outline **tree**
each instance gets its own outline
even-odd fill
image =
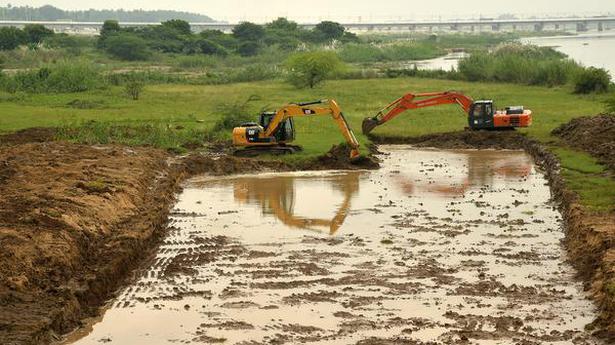
[[[289,71],[289,82],[299,88],[304,88],[306,87],[313,88],[328,78],[336,71],[342,68],[342,63],[334,52],[317,51],[309,52],[294,54],[286,61],[286,65]]]
[[[299,28],[297,23],[293,21],[290,21],[286,18],[280,17],[270,23],[266,24],[266,28],[268,29],[277,30],[282,30],[287,32],[291,32],[295,31]]]
[[[108,53],[117,58],[130,61],[143,60],[147,60],[151,54],[145,41],[141,38],[131,33],[122,33],[107,37],[105,44],[105,48]]]
[[[233,36],[237,39],[241,41],[259,42],[265,36],[265,32],[262,26],[253,23],[247,22],[243,22],[233,28]]]
[[[101,36],[108,36],[108,35],[120,32],[121,30],[119,23],[117,20],[105,20],[102,27],[100,33]]]
[[[27,24],[23,30],[25,34],[26,39],[28,43],[38,44],[42,42],[46,38],[50,37],[54,35],[54,31],[47,28],[43,25],[39,24]]]
[[[335,22],[329,21],[323,21],[315,26],[313,30],[316,35],[320,40],[325,41],[330,41],[340,39],[344,36],[345,28],[340,24]]]
[[[15,27],[2,27],[0,30],[0,50],[12,50],[27,42],[26,39],[25,33],[21,30]]]
[[[191,35],[192,31],[191,30],[190,24],[186,21],[177,19],[172,19],[174,20],[170,20],[163,22],[162,21],[162,26],[175,30],[181,34],[186,35]]]

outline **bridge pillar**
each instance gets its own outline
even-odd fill
[[[500,31],[500,24],[492,24],[492,31]]]
[[[537,23],[535,24],[534,25],[534,31],[539,32],[543,31],[544,27],[544,23]]]
[[[600,31],[600,32],[604,31],[603,23],[601,22],[599,22],[598,25],[598,31]]]
[[[576,24],[576,31],[579,32],[584,32],[588,30],[587,28],[587,24],[581,22]]]

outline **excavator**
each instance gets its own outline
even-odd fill
[[[241,148],[235,151],[235,155],[242,156],[253,156],[263,153],[283,154],[294,153],[301,150],[301,146],[289,145],[295,138],[294,117],[307,117],[329,115],[335,120],[340,130],[351,148],[350,159],[355,160],[360,157],[359,144],[352,130],[346,120],[340,108],[335,100],[319,100],[310,102],[292,103],[286,105],[274,112],[264,112],[260,115],[258,123],[252,122],[245,123],[233,129],[233,145]]]
[[[407,110],[415,109],[448,104],[457,104],[461,106],[468,117],[468,124],[470,129],[475,130],[488,130],[513,129],[516,127],[527,127],[531,125],[532,121],[532,112],[522,106],[511,106],[507,107],[503,110],[496,110],[492,100],[479,100],[475,101],[471,98],[461,93],[454,91],[447,91],[445,92],[409,93],[397,99],[378,112],[375,117],[369,117],[364,119],[362,125],[362,130],[365,135],[369,134],[374,128],[387,122]]]
[[[247,177],[234,180],[234,198],[242,204],[255,204],[260,206],[263,213],[274,216],[284,224],[291,228],[320,232],[326,229],[330,235],[334,235],[343,224],[349,212],[353,197],[359,190],[361,172],[351,172],[344,174],[333,176],[329,180],[334,190],[341,192],[343,199],[339,205],[332,219],[309,218],[295,214],[295,204],[299,197],[297,190],[297,185],[301,178],[294,176],[277,176],[273,178],[261,178]]]

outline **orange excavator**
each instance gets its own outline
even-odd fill
[[[487,129],[485,130],[512,129],[516,127],[527,127],[531,125],[532,121],[532,112],[522,106],[511,106],[507,107],[503,110],[496,110],[492,100],[479,100],[475,101],[471,98],[461,93],[453,91],[445,92],[409,93],[394,101],[378,112],[377,116],[365,118],[362,124],[362,130],[364,134],[369,134],[374,128],[387,122],[407,110],[415,109],[448,104],[457,104],[461,106],[468,117],[468,124],[470,129],[476,130]]]

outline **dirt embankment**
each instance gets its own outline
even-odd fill
[[[73,330],[83,318],[95,315],[98,309],[129,276],[132,269],[151,253],[166,230],[167,216],[182,181],[189,176],[202,173],[218,175],[274,170],[357,168],[349,163],[346,148],[335,148],[327,155],[301,166],[293,166],[280,162],[194,154],[184,157],[173,156],[162,150],[108,145],[90,146],[50,141],[54,132],[44,129],[32,129],[0,137],[0,254],[0,338],[3,344],[43,344],[55,340],[57,335]],[[367,160],[358,167],[373,167],[378,164]]]
[[[515,132],[476,132],[466,131],[430,135],[412,138],[371,137],[376,143],[409,143],[419,147],[434,147],[448,149],[490,148],[503,149],[522,149],[532,155],[537,165],[543,169],[549,181],[554,200],[558,202],[566,225],[566,244],[570,262],[574,265],[584,282],[586,288],[600,309],[600,315],[593,325],[597,335],[615,342],[615,214],[597,214],[586,210],[579,203],[578,196],[566,188],[565,183],[559,172],[560,168],[559,161],[555,155],[546,149],[539,143]],[[613,137],[612,116],[601,115],[596,118],[581,118],[561,127],[556,133],[569,140],[573,145],[598,157],[607,164],[611,162],[605,148],[612,147]],[[583,125],[591,122],[594,132]],[[610,129],[605,129],[606,123],[610,123]]]
[[[563,139],[569,146],[586,151],[597,158],[599,162],[605,165],[615,172],[615,114],[604,114],[592,117],[582,117],[574,119],[568,123],[561,126],[554,130],[553,134]]]

